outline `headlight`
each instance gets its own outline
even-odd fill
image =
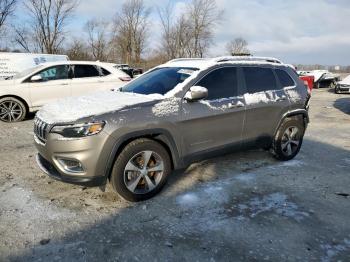
[[[95,135],[101,132],[104,127],[105,123],[106,122],[99,122],[95,123],[91,123],[75,125],[61,126],[55,126],[51,129],[50,133],[56,133],[68,138],[76,138],[90,136]]]

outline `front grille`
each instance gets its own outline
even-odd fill
[[[47,135],[49,130],[49,125],[40,119],[36,117],[35,116],[34,123],[34,133],[39,140],[44,143],[47,141]]]

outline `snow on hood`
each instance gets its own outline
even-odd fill
[[[348,76],[341,81],[337,83],[344,85],[350,85],[350,75]]]
[[[159,100],[161,97],[157,95],[144,95],[132,93],[113,91],[106,91],[102,92],[98,92],[83,96],[77,97],[68,97],[46,105],[42,107],[40,111],[39,110],[36,116],[48,124],[59,123],[66,123],[75,121],[78,119],[95,115],[99,115],[113,111],[123,109],[124,107],[131,106],[141,103]]]

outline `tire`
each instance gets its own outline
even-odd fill
[[[293,159],[297,155],[300,150],[303,140],[305,129],[303,121],[304,120],[292,118],[285,118],[281,124],[274,138],[272,148],[272,152],[275,158],[279,160],[286,161]]]
[[[15,98],[11,97],[5,97],[0,99],[0,121],[5,122],[18,122],[23,121],[27,114],[27,110],[25,104],[21,101]]]
[[[168,175],[171,173],[171,163],[169,155],[166,149],[162,145],[155,141],[150,139],[143,138],[141,139],[137,139],[129,143],[118,156],[114,164],[110,179],[112,186],[117,193],[125,199],[129,201],[136,202],[146,200],[154,196],[161,191],[167,180]],[[146,160],[144,159],[149,159],[146,166],[143,164]],[[152,169],[158,171],[148,171]]]
[[[335,94],[339,94],[340,92],[338,87],[336,85],[334,89]]]

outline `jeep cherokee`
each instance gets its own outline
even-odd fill
[[[109,180],[116,192],[129,201],[138,201],[150,198],[161,190],[172,170],[186,167],[191,163],[229,152],[254,147],[259,147],[270,150],[278,160],[289,160],[295,157],[300,149],[308,122],[308,103],[310,96],[306,87],[292,68],[273,58],[247,57],[221,57],[212,59],[178,59],[170,61],[151,70],[118,90],[113,90],[75,98],[66,98],[58,102],[44,106],[37,114],[34,123],[35,143],[38,150],[37,161],[41,169],[50,176],[61,181],[88,186],[104,186]]]

